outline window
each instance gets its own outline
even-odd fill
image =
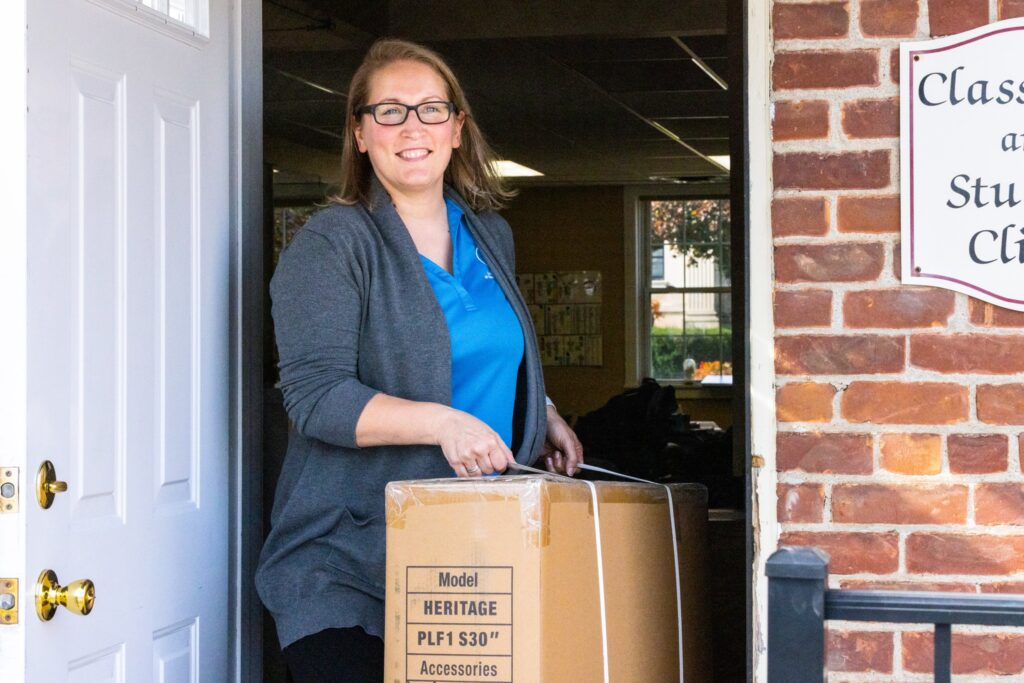
[[[173,20],[192,28],[198,28],[198,23],[197,0],[141,0],[141,4],[169,17]]]
[[[688,386],[732,385],[731,241],[729,200],[710,193],[702,196],[637,197],[635,201],[637,225],[637,253],[649,255],[648,261],[636,263],[636,369],[638,377],[649,376],[661,381],[681,382]]]
[[[650,271],[652,280],[663,280],[665,276],[664,273],[664,259],[666,246],[664,242],[651,245],[651,266]]]

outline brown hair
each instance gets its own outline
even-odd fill
[[[452,156],[445,174],[445,179],[468,203],[476,211],[501,209],[517,193],[506,188],[494,171],[492,164],[497,158],[475,121],[464,92],[451,69],[437,53],[419,44],[397,39],[380,39],[373,43],[353,77],[350,84],[347,102],[340,191],[330,199],[342,204],[368,203],[369,185],[372,169],[368,156],[358,151],[354,132],[358,119],[357,111],[367,103],[371,78],[379,70],[397,61],[415,61],[433,68],[445,83],[450,100],[456,105],[456,111],[465,113],[460,146],[452,150]]]

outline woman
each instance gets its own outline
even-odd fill
[[[579,442],[545,397],[537,347],[529,313],[514,284],[514,252],[510,227],[493,211],[510,197],[491,172],[492,153],[474,121],[463,92],[448,66],[433,51],[405,41],[383,40],[374,44],[351,81],[346,121],[342,189],[336,204],[314,215],[283,254],[271,286],[283,395],[294,426],[276,495],[270,531],[255,580],[262,599],[274,616],[285,658],[296,681],[381,681],[383,676],[384,486],[388,481],[450,476],[471,477],[504,472],[512,461],[529,464],[542,454],[549,469],[574,475],[583,455]]]

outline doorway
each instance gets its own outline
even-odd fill
[[[686,471],[693,479],[713,483],[719,511],[712,525],[713,554],[723,563],[713,569],[712,604],[718,604],[715,643],[716,681],[741,681],[749,677],[751,555],[747,317],[743,2],[697,3],[669,9],[662,3],[604,1],[577,10],[572,3],[494,2],[481,15],[471,2],[422,3],[404,0],[373,4],[319,0],[263,0],[263,48],[266,278],[273,270],[274,256],[331,191],[338,174],[347,84],[367,46],[378,36],[395,36],[423,42],[441,53],[459,75],[484,131],[503,158],[542,175],[519,175],[509,181],[521,193],[504,213],[516,231],[519,272],[535,276],[566,272],[599,273],[602,292],[598,334],[568,334],[598,338],[578,352],[563,350],[560,331],[542,322],[551,349],[545,373],[550,393],[562,412],[582,417],[648,375],[676,388],[680,411],[694,423],[715,423],[726,446],[715,462]],[[659,260],[700,261],[708,240],[686,240],[692,228],[652,245],[651,202],[669,203],[684,214],[699,202],[715,202],[717,242],[713,247],[714,283],[689,292],[685,281],[652,292]],[[262,376],[264,467],[263,507],[266,526],[287,434],[287,421],[276,389],[272,335],[266,334]],[[269,615],[264,620],[264,681],[286,681]],[[721,238],[723,201],[732,217],[726,239]],[[653,301],[665,305],[655,316]],[[714,348],[705,359],[701,345]]]

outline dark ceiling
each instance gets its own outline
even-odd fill
[[[264,65],[265,133],[279,151],[293,143],[330,155],[340,154],[345,98],[349,80],[370,41],[386,34],[426,43],[447,58],[463,85],[480,125],[500,155],[546,174],[532,183],[636,183],[724,176],[727,172],[706,157],[729,154],[729,94],[723,87],[730,74],[725,27],[725,0],[555,2],[540,0],[394,0],[374,3],[343,0],[264,0]],[[281,179],[309,177],[310,167],[300,168],[303,154],[268,153],[268,160],[281,168]]]

